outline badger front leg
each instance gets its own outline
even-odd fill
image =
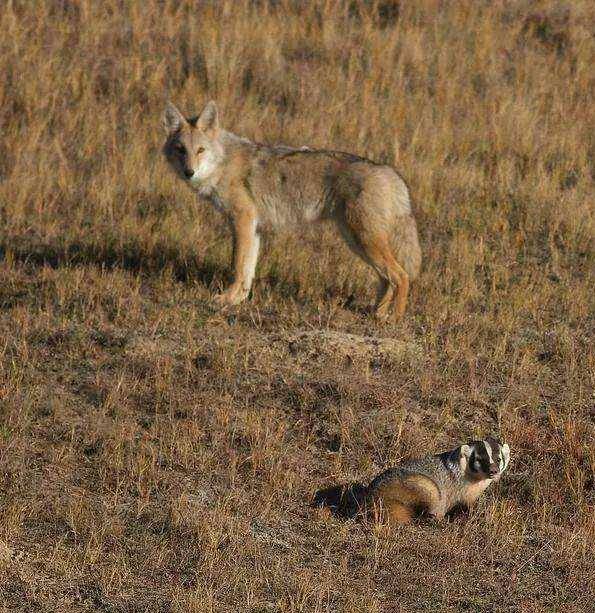
[[[234,247],[233,252],[234,281],[228,289],[214,298],[215,303],[220,307],[236,305],[243,301],[249,294],[255,273],[260,244],[260,238],[257,231],[257,222],[256,213],[252,206],[245,206],[233,212],[231,223],[233,230]]]

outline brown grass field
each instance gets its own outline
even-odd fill
[[[354,1],[2,0],[0,18],[0,611],[209,612],[588,612],[595,607],[594,211],[595,147],[595,7],[590,1]],[[168,97],[191,114],[211,98],[218,100],[223,126],[256,140],[341,149],[394,164],[407,179],[416,205],[425,264],[402,323],[377,325],[366,310],[374,295],[374,277],[325,226],[266,239],[251,300],[223,315],[212,310],[209,297],[230,281],[230,242],[226,225],[170,173],[162,156],[161,112]],[[361,518],[341,518],[311,504],[317,489],[353,482],[366,483],[379,471],[411,455],[441,451],[489,433],[502,434],[513,450],[510,469],[469,514],[458,514],[439,526],[420,523],[392,530]],[[328,331],[392,339],[405,351],[384,355],[338,349],[323,336]],[[309,345],[302,332],[323,335]]]

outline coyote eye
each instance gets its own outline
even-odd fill
[[[199,147],[196,152],[197,154],[198,155],[204,152],[204,147]]]
[[[174,146],[175,151],[180,154],[183,155],[186,153],[186,150],[184,146],[180,143],[176,143]]]

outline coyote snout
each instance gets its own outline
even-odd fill
[[[392,313],[397,320],[404,314],[410,282],[419,273],[421,257],[415,220],[412,213],[407,186],[394,169],[351,154],[335,151],[262,145],[237,136],[220,127],[217,108],[214,102],[209,102],[197,118],[186,119],[171,102],[166,108],[163,119],[167,135],[164,153],[171,167],[192,189],[226,215],[234,231],[234,283],[215,299],[222,306],[238,304],[248,296],[254,276],[262,231],[324,219],[334,220],[350,248],[374,269],[380,281],[376,313],[378,318],[386,321]]]

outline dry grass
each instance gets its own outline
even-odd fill
[[[0,609],[10,611],[498,611],[588,611],[595,597],[595,443],[593,380],[594,39],[592,2],[435,1],[199,2],[164,0],[5,0],[0,7],[0,409]],[[374,295],[369,275],[325,229],[268,240],[251,300],[226,317],[209,310],[208,296],[229,279],[225,226],[169,175],[160,154],[162,106],[168,95],[190,112],[210,97],[218,100],[225,126],[258,140],[340,148],[394,163],[408,179],[417,204],[425,263],[404,322],[397,328],[379,328],[363,311]],[[372,478],[380,469],[412,453],[441,450],[487,432],[503,432],[513,451],[512,470],[469,517],[459,516],[440,527],[414,526],[388,533],[376,526],[330,517],[308,504],[317,488]],[[291,339],[301,330],[326,330],[393,338],[421,348],[417,360],[348,359],[338,352],[304,353]]]

